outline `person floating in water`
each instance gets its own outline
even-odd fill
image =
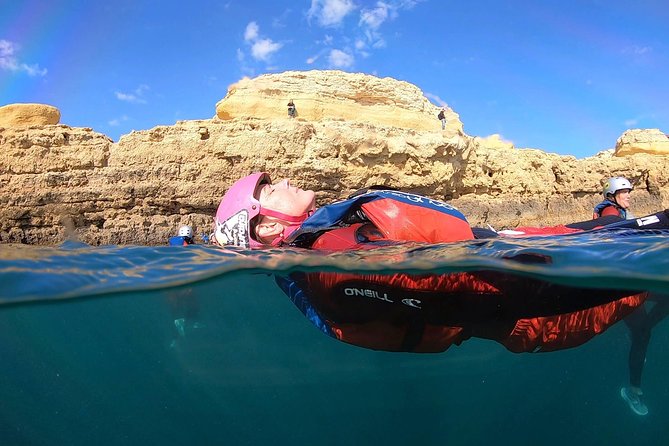
[[[494,271],[475,271],[447,274],[354,274],[323,272],[299,272],[274,278],[293,302],[321,331],[344,342],[378,350],[427,352],[442,351],[471,337],[477,337],[495,340],[514,352],[550,351],[577,346],[605,330],[641,304],[646,295],[622,290],[580,289]],[[386,189],[360,191],[349,199],[316,209],[314,191],[297,188],[287,179],[274,184],[267,173],[255,173],[239,180],[227,191],[218,208],[211,240],[214,244],[256,248],[267,246],[289,246],[330,251],[371,248],[398,244],[439,243],[473,240],[480,231],[471,228],[464,215],[449,204],[418,195]],[[509,256],[507,261],[543,264],[552,262],[546,255]]]
[[[168,303],[170,307],[177,336],[171,343],[171,347],[176,346],[177,339],[185,337],[187,329],[195,329],[202,328],[203,324],[198,321],[199,313],[199,305],[196,296],[194,296],[192,287],[185,287],[174,291],[170,291],[168,295]],[[179,228],[177,235],[169,238],[168,244],[171,246],[187,246],[195,244],[193,234],[193,230],[191,226],[185,225]]]
[[[641,386],[643,369],[645,364],[647,350],[651,337],[653,327],[669,315],[669,296],[650,292],[647,301],[632,312],[624,321],[629,330],[630,340],[630,349],[628,357],[629,377],[629,385],[620,389],[620,395],[634,413],[642,416],[647,415],[649,411],[642,397],[643,393]],[[604,217],[623,219],[633,219],[634,217],[630,210],[631,202],[631,193],[633,186],[629,180],[623,177],[608,178],[603,188],[604,201],[596,205],[593,211],[593,218],[597,219]]]
[[[629,210],[630,204],[630,194],[633,189],[631,182],[627,179],[623,177],[614,177],[607,180],[603,188],[603,192],[604,200],[596,205],[593,212],[593,219],[608,216],[617,216],[623,219],[631,219],[635,218]]]
[[[177,235],[169,238],[168,243],[171,246],[186,246],[195,244],[193,237],[193,230],[191,226],[185,225],[179,228]]]
[[[623,320],[629,329],[631,343],[628,357],[629,375],[629,385],[620,389],[620,395],[634,413],[641,416],[647,415],[649,411],[642,397],[643,393],[641,385],[643,371],[646,360],[647,349],[649,345],[653,328],[660,322],[669,316],[669,295],[654,293],[649,293],[648,300]]]
[[[290,99],[287,105],[288,107],[288,116],[291,118],[295,118],[296,116],[296,108],[292,98]]]

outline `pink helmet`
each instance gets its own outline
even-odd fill
[[[266,172],[254,173],[235,182],[226,193],[220,203],[216,214],[213,238],[219,245],[234,245],[247,248],[252,247],[258,247],[263,246],[251,236],[250,221],[259,215],[261,207],[259,202],[255,197],[255,193],[259,185],[264,183],[271,184],[271,179]]]
[[[277,211],[262,208],[255,194],[259,186],[263,184],[271,184],[271,179],[267,172],[254,173],[235,182],[222,198],[216,213],[214,232],[211,237],[213,242],[220,245],[234,245],[247,248],[256,248],[265,246],[254,238],[251,229],[251,221],[259,215],[273,216],[291,224],[281,237],[274,242],[280,243],[284,237],[297,228],[311,213],[307,213],[297,216],[288,215]]]

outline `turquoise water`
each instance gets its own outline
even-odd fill
[[[89,247],[71,242],[57,248],[0,245],[0,445],[232,444],[431,444],[447,445],[542,443],[667,445],[669,434],[669,323],[665,319],[653,332],[643,380],[649,416],[634,416],[619,396],[619,388],[627,383],[628,330],[622,322],[578,348],[543,354],[512,354],[495,342],[473,339],[439,354],[388,353],[368,350],[342,343],[319,333],[278,288],[270,274],[304,270],[407,272],[444,272],[490,269],[584,287],[647,290],[669,293],[669,232],[613,232],[557,237],[497,240],[384,249],[360,253],[324,254],[293,250],[254,252],[206,247]],[[552,264],[534,264],[508,259],[529,254],[550,255]],[[198,325],[187,322],[181,335],[173,321],[185,311],[193,313]],[[178,308],[173,304],[180,295],[198,306]]]

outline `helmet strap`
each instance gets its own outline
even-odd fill
[[[313,214],[313,210],[299,216],[292,216],[275,211],[265,209],[261,209],[260,214],[261,215],[269,216],[283,220],[289,223],[271,242],[271,246],[279,246],[296,230],[297,230],[308,217]]]
[[[273,217],[291,223],[295,223],[300,224],[310,216],[312,212],[308,212],[304,214],[298,216],[294,216],[290,215],[264,208],[261,208],[259,213],[260,215]]]
[[[291,234],[301,226],[301,223],[295,223],[283,228],[285,229],[279,234],[277,236],[271,243],[272,246],[280,246],[286,239]]]

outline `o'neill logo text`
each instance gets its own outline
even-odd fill
[[[391,303],[396,302],[390,298],[386,292],[382,293],[376,290],[367,288],[360,288],[348,287],[343,289],[345,296],[357,296],[370,298]],[[401,299],[401,303],[407,306],[415,308],[421,308],[421,301],[417,299],[409,298]]]
[[[367,297],[376,299],[381,300],[392,303],[393,302],[386,293],[381,294],[377,291],[372,289],[354,288],[344,288],[344,293],[348,296],[356,296]]]

